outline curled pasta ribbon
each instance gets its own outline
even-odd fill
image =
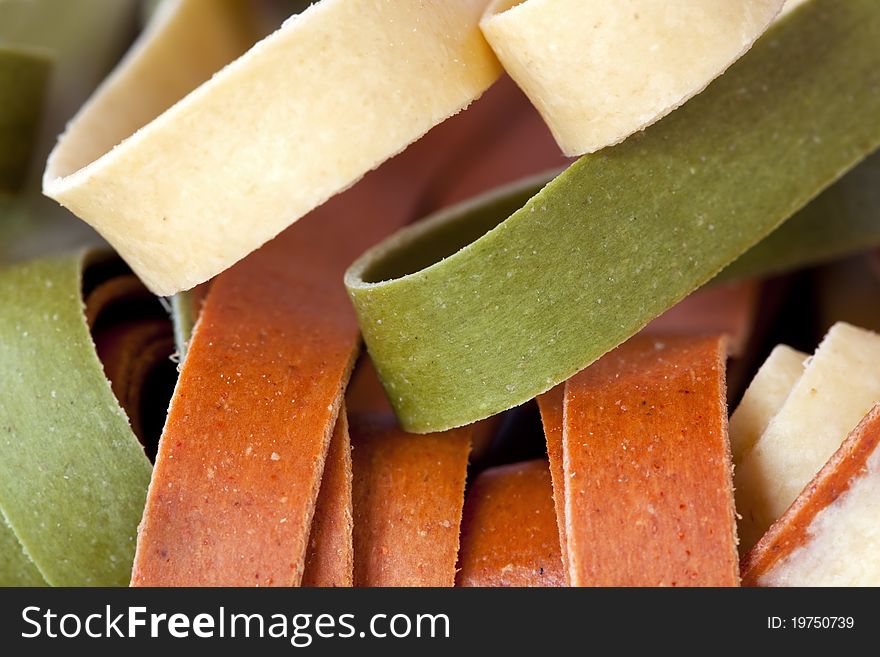
[[[565,582],[548,463],[542,459],[494,467],[480,473],[470,485],[463,515],[458,570],[456,584],[463,587],[486,586],[563,586]]]
[[[132,277],[119,276],[121,262],[96,253],[80,253],[21,264],[0,270],[0,361],[3,365],[0,389],[0,506],[4,523],[0,521],[0,584],[33,584],[41,582],[64,586],[123,586],[128,580],[134,553],[134,541],[152,469],[123,409],[136,410],[145,399],[144,387],[150,370],[167,361],[168,352],[160,353],[162,343],[171,350],[171,327],[165,318],[165,334],[156,324],[164,311],[153,299],[155,314],[149,317],[120,311],[123,298],[141,294],[128,285]],[[144,308],[142,297],[135,307]]]
[[[450,120],[228,271],[214,279],[203,302],[192,292],[178,300],[179,336],[188,346],[160,444],[142,522],[132,576],[132,585],[348,585],[360,570],[352,555],[352,514],[363,517],[364,509],[389,500],[363,488],[374,469],[355,456],[353,478],[342,399],[360,344],[357,322],[340,280],[347,266],[358,253],[412,219],[431,181],[454,164],[464,150],[507,105],[507,97],[489,93],[473,110]],[[460,431],[449,442],[453,481],[449,501],[460,517],[470,432]],[[443,516],[448,585],[454,580],[458,521],[453,510]],[[414,462],[405,449],[391,454],[393,462]],[[423,448],[416,467],[437,464]],[[364,447],[371,438],[352,432],[352,443]],[[377,525],[353,529],[359,540]],[[369,406],[381,400],[369,393]],[[401,443],[412,443],[411,437],[401,436]],[[352,509],[353,489],[359,503]],[[422,525],[410,527],[417,537]],[[399,567],[391,575],[405,577]]]
[[[241,16],[247,6],[239,0],[167,0],[131,52],[70,125],[50,157],[44,177],[44,191],[97,229],[155,293],[168,294],[197,285],[230,266],[448,117],[465,108],[497,79],[501,68],[478,29],[485,0],[414,1],[355,3],[344,0],[324,0],[309,7],[241,56],[254,36]]]
[[[562,407],[562,487],[568,575],[571,586],[735,586],[739,584],[735,513],[727,427],[723,337],[642,336],[626,343],[565,383]]]
[[[588,153],[619,142],[664,116],[698,93],[750,48],[781,10],[785,0],[688,0],[671,3],[665,0],[494,0],[480,26],[505,68],[541,112],[563,151],[570,156]]]
[[[357,420],[352,432],[354,584],[358,586],[453,586],[455,578],[468,458],[471,448],[471,437],[476,427],[468,427],[430,435],[415,437],[402,431],[390,417],[380,420],[369,421]]]
[[[632,339],[563,384],[538,398],[545,432],[557,522],[566,582],[574,586],[737,585],[739,581],[729,443],[727,433],[724,376],[724,338],[669,336],[645,334]],[[638,546],[630,550],[621,550],[622,545]]]
[[[880,6],[872,0],[809,0],[776,22],[750,52],[698,97],[642,133],[600,153],[583,157],[545,186],[509,188],[441,213],[402,231],[365,254],[347,271],[346,280],[368,349],[405,430],[419,433],[443,430],[473,422],[522,403],[564,381],[631,336],[754,246],[880,145]]]

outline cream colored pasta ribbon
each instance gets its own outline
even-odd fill
[[[155,293],[169,294],[194,286],[230,266],[295,221],[478,97],[499,76],[500,66],[480,33],[479,24],[486,0],[397,0],[390,2],[327,0],[317,2],[235,60],[247,45],[248,35],[240,14],[247,7],[239,0],[165,0],[151,25],[113,74],[75,118],[48,160],[43,191],[99,230]]]
[[[619,142],[660,119],[698,93],[746,52],[779,13],[785,0],[537,0],[493,0],[480,26],[508,73],[514,78],[543,116],[563,151],[570,156],[589,153]]]

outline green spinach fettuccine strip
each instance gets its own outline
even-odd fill
[[[792,215],[880,145],[880,4],[874,0],[810,0],[776,23],[745,57],[700,95],[657,124],[617,146],[579,160],[501,224],[484,217],[441,216],[403,232],[364,256],[349,270],[346,280],[368,347],[405,429],[423,433],[465,424],[520,404],[566,379],[604,354],[712,277]]]
[[[774,274],[831,260],[844,255],[880,244],[880,151],[872,155],[763,240],[722,271],[715,279],[720,281],[741,279],[754,276]]]
[[[0,212],[0,263],[22,260],[98,242],[97,236],[72,218],[71,214],[41,194],[40,181],[46,156],[68,120],[112,68],[134,35],[136,12],[141,0],[0,0],[0,180]],[[20,79],[11,82],[8,73],[4,74],[4,52],[15,52],[19,67],[22,57],[42,60],[45,69],[51,61],[51,75],[40,102],[32,99],[37,88],[33,82],[23,85]],[[16,103],[16,115],[25,119],[21,127],[7,130],[10,106],[6,103]],[[27,160],[5,148],[11,141],[27,152]]]
[[[32,561],[24,552],[13,530],[0,517],[0,586],[45,586],[46,582]]]
[[[22,548],[49,585],[127,585],[133,560],[137,525],[140,521],[152,467],[111,390],[96,353],[83,311],[81,284],[87,257],[83,254],[28,263],[0,270],[0,369],[0,509]],[[0,570],[0,575],[7,584],[14,577]],[[8,534],[1,542],[10,544]]]
[[[0,43],[0,193],[10,194],[18,191],[23,186],[37,135],[51,67],[51,63],[47,57],[36,51],[6,47]]]

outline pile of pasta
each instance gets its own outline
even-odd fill
[[[880,10],[876,0],[635,0],[619,3],[578,0],[293,1],[277,0],[69,0],[79,19],[66,26],[44,0],[0,0],[0,512],[0,584],[38,586],[793,586],[880,584],[880,534],[875,519],[880,493],[880,337],[878,248],[880,239]]]

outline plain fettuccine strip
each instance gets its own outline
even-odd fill
[[[697,338],[637,336],[565,383],[563,440],[566,533],[571,585],[698,586],[735,586],[739,580],[724,383],[725,350],[722,338]]]
[[[743,553],[747,552],[786,510],[839,447],[844,439],[880,398],[880,335],[838,322],[828,333],[796,382],[784,402],[752,449],[743,455],[735,471],[737,510],[741,517],[739,529]]]
[[[61,169],[70,173],[102,155],[105,150],[114,146],[164,112],[178,100],[209,79],[214,73],[246,51],[260,36],[246,0],[166,0],[133,47],[73,120],[49,159],[49,170]],[[133,169],[129,177],[142,178],[146,172]]]
[[[662,117],[702,90],[750,47],[781,10],[784,0],[652,0],[495,0],[481,23],[482,30],[505,67],[539,109],[563,150],[571,156],[595,151],[618,142]]]
[[[463,514],[457,586],[563,586],[565,582],[553,500],[550,474],[547,461],[537,460],[492,468],[481,473],[470,486]]]
[[[880,556],[877,552],[878,526],[876,511],[880,494],[880,407],[875,406],[853,431],[830,460],[745,558],[743,564],[743,584],[755,586],[874,586],[880,584]]]
[[[779,345],[774,349],[755,375],[744,394],[740,403],[730,417],[729,433],[733,463],[737,465],[761,437],[772,419],[782,406],[803,372],[808,355],[784,345]]]
[[[427,3],[414,0],[363,4],[342,0],[324,0],[314,4],[189,94],[187,89],[233,58],[243,44],[235,30],[242,22],[222,15],[231,0],[220,5],[214,0],[169,0],[131,54],[70,126],[48,162],[43,191],[99,230],[155,293],[167,294],[188,288],[225,269],[445,119],[466,107],[497,78],[501,69],[477,27],[485,0],[453,0]],[[224,46],[215,58],[186,43],[195,38]],[[169,70],[184,70],[196,69],[183,85],[165,85]],[[128,108],[137,101],[136,111],[110,111],[120,101]]]

